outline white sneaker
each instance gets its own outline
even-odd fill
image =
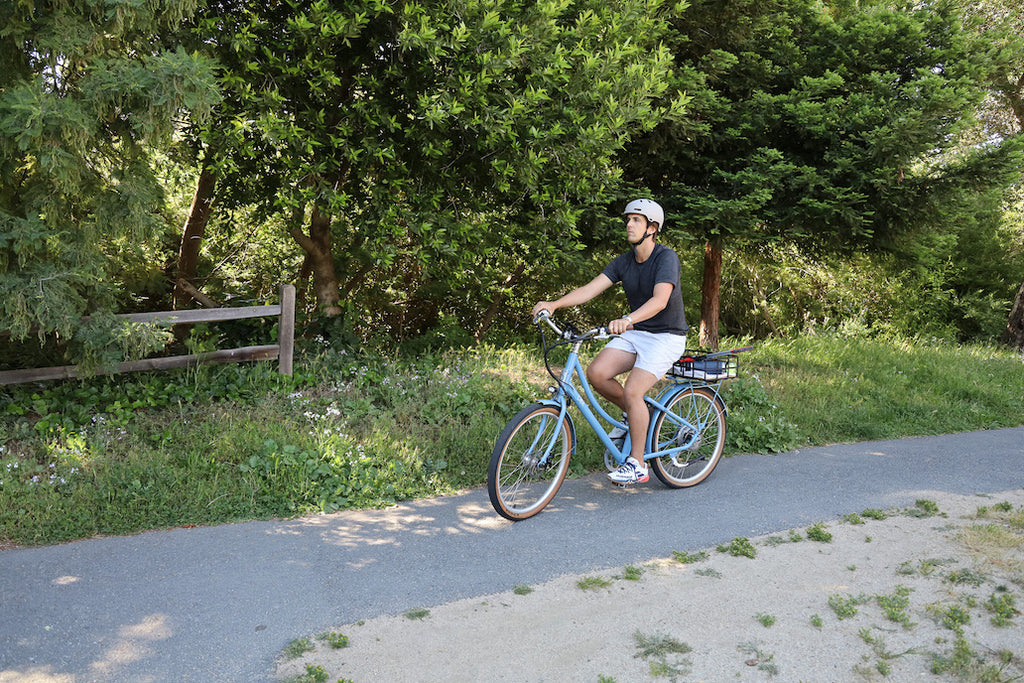
[[[608,478],[614,483],[621,486],[625,486],[640,483],[646,483],[649,479],[649,471],[647,466],[638,463],[633,457],[629,457],[619,468],[608,474]]]

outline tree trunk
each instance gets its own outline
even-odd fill
[[[215,174],[209,167],[208,162],[204,161],[197,183],[193,199],[183,229],[179,252],[176,282],[173,294],[173,311],[185,308],[193,297],[183,283],[194,283],[199,254],[207,225],[211,216],[216,182]]]
[[[701,317],[699,339],[700,347],[716,351],[719,347],[719,315],[720,293],[722,261],[722,246],[720,238],[705,243],[703,276],[701,292]]]
[[[339,316],[342,312],[340,305],[339,282],[335,268],[331,236],[331,216],[320,212],[319,208],[314,206],[310,220],[308,236],[300,228],[301,213],[297,212],[297,219],[291,229],[291,235],[306,253],[306,260],[313,277],[313,291],[318,308],[322,314],[328,317]]]
[[[526,263],[521,263],[517,267],[502,283],[502,288],[494,297],[491,304],[483,316],[474,334],[474,339],[475,343],[480,344],[484,336],[491,325],[506,297],[505,291],[509,288],[517,284],[525,271]]]
[[[1004,342],[1018,350],[1024,351],[1024,283],[1022,283],[1013,304],[1004,336]]]
[[[1022,283],[1015,298],[1004,335],[1004,342],[1020,351],[1024,351],[1024,283]],[[1004,90],[1004,94],[1020,124],[1024,130],[1024,73],[1021,73],[1015,84],[1011,85],[1008,81]]]

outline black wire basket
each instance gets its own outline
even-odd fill
[[[687,352],[677,361],[673,365],[668,374],[672,377],[705,381],[718,381],[736,378],[738,374],[738,354],[732,354],[716,355],[710,358],[703,354]]]

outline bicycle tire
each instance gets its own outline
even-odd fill
[[[698,425],[700,432],[691,447],[672,457],[651,458],[652,468],[656,476],[667,486],[674,488],[683,488],[693,486],[705,480],[715,468],[720,460],[724,449],[726,430],[726,421],[724,404],[714,392],[705,387],[691,388],[679,392],[666,406],[669,411],[684,418],[690,425]],[[655,419],[654,428],[656,450],[665,450],[689,440],[692,434],[685,426],[680,426],[664,412],[660,412]]]
[[[521,410],[506,426],[498,437],[490,461],[488,473],[488,492],[493,508],[502,516],[515,522],[538,514],[554,497],[566,477],[571,454],[575,447],[575,435],[567,416],[559,421],[559,409],[552,405],[536,403]],[[539,461],[553,438],[555,441],[546,464],[540,468]]]

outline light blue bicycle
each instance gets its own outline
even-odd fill
[[[523,408],[499,434],[489,465],[488,492],[494,509],[509,520],[522,520],[537,514],[553,499],[567,474],[570,459],[576,448],[576,429],[568,407],[574,405],[605,447],[605,465],[610,471],[622,464],[631,451],[629,435],[619,444],[611,439],[602,422],[624,428],[624,424],[610,415],[596,399],[578,356],[583,343],[611,337],[604,326],[580,333],[567,324],[562,330],[544,310],[534,319],[541,332],[546,366],[557,384],[549,389],[553,396]],[[644,397],[652,414],[645,445],[645,458],[659,480],[673,489],[697,485],[711,474],[721,458],[725,442],[727,409],[720,394],[721,381],[737,377],[737,354],[752,347],[682,357],[666,377],[669,381],[655,398]],[[555,375],[548,360],[551,349],[568,344],[571,350],[559,377]],[[556,334],[556,340],[549,345],[544,333],[545,323]]]

